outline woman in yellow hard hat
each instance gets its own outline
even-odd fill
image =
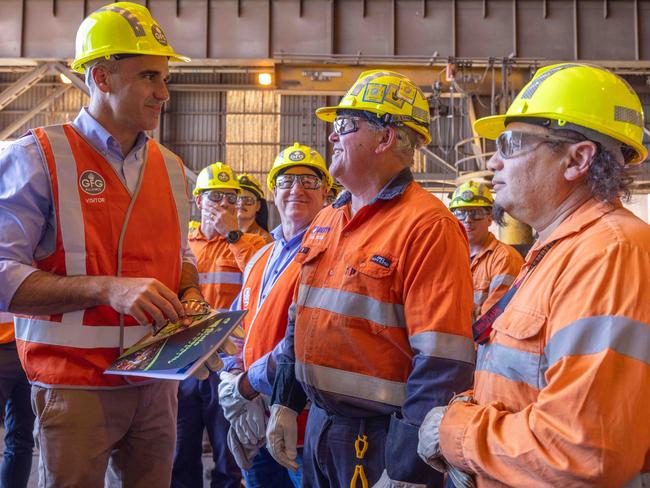
[[[242,191],[238,197],[237,206],[237,216],[240,230],[245,233],[252,233],[261,236],[267,243],[274,240],[268,231],[268,208],[266,200],[264,198],[263,190],[260,182],[250,174],[242,173],[237,178]]]

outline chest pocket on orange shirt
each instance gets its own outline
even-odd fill
[[[365,250],[359,250],[346,255],[344,259],[345,271],[345,286],[346,290],[367,295],[382,301],[393,302],[395,297],[391,295],[391,290],[396,287],[395,282],[395,274],[398,263],[398,258],[389,253],[383,252],[376,252]]]
[[[546,316],[536,311],[518,307],[508,307],[501,317],[497,319],[493,325],[493,335],[487,348],[481,354],[479,350],[479,363],[477,369],[492,371],[514,381],[523,382],[535,388],[539,389],[544,386],[543,374],[544,362],[543,353],[545,342],[544,327],[546,323]]]

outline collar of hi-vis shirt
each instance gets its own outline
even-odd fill
[[[471,262],[473,263],[481,257],[486,254],[495,250],[497,246],[497,240],[494,235],[489,231],[484,245],[479,251],[476,255],[472,256]]]
[[[589,198],[560,224],[544,242],[536,242],[529,252],[526,258],[526,263],[531,262],[542,248],[543,249],[549,243],[561,240],[578,233],[605,215],[623,206],[619,200],[609,203],[600,202],[593,198]]]
[[[144,149],[149,137],[143,132],[139,133],[134,146],[126,156],[123,156],[121,148],[117,140],[88,112],[87,108],[83,107],[73,122],[73,125],[86,140],[97,150],[102,154],[112,167],[131,193],[135,192],[144,158]]]
[[[372,205],[379,200],[391,200],[403,194],[408,186],[414,179],[414,178],[409,168],[405,168],[393,177],[379,192],[368,205]],[[351,200],[351,193],[346,190],[340,196],[332,205],[333,208],[340,208],[348,204]]]

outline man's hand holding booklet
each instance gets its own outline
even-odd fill
[[[214,368],[214,361],[208,365],[219,351],[232,355],[237,352],[228,340],[230,336],[243,339],[243,330],[238,326],[247,311],[235,311],[221,312],[211,311],[205,314],[193,316],[184,319],[178,322],[169,323],[155,333],[147,335],[123,353],[104,373],[178,380],[185,379],[194,374]]]

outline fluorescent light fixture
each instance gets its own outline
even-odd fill
[[[267,72],[263,72],[258,74],[258,83],[263,86],[270,86],[272,83],[272,74]]]
[[[71,84],[72,82],[65,74],[61,73],[59,75],[60,80],[65,84]]]

